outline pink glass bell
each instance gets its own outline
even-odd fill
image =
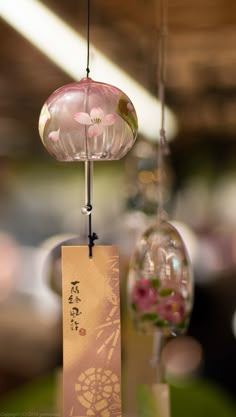
[[[99,82],[96,82],[89,78],[84,78],[79,82],[69,84],[62,87],[55,91],[47,100],[42,108],[39,120],[39,132],[43,143],[50,154],[60,161],[83,161],[116,160],[120,159],[128,152],[135,142],[137,134],[137,115],[130,99],[119,89],[111,85]]]
[[[142,236],[138,244],[131,263],[128,281],[128,293],[131,315],[137,330],[146,333],[155,333],[159,330],[166,335],[175,335],[184,333],[188,325],[193,301],[193,281],[192,272],[186,248],[180,235],[176,229],[168,222],[164,221],[147,230]]]

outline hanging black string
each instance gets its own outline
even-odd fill
[[[166,139],[165,122],[165,65],[166,43],[168,32],[167,16],[168,0],[159,0],[159,9],[158,7],[159,15],[159,44],[158,75],[158,93],[161,107],[160,130],[159,132],[160,136],[160,140],[158,152],[158,164],[159,176],[158,199],[158,219],[161,220],[164,214],[163,205],[163,183],[164,155],[169,153],[169,149],[168,144]]]
[[[91,161],[85,161],[85,197],[86,205],[82,208],[82,213],[88,215],[88,239],[89,257],[92,258],[92,249],[94,245],[94,241],[99,238],[98,237],[96,233],[92,231],[92,208],[93,210],[92,203],[92,189],[93,167],[93,162]]]
[[[90,70],[89,66],[90,62],[89,63],[90,57],[90,0],[87,0],[87,65],[86,69],[87,75],[87,79],[89,76]]]
[[[167,11],[168,9],[168,0],[155,0],[156,11],[157,15],[157,28],[159,22],[158,45],[159,46],[158,53],[158,94],[161,108],[160,113],[160,121],[159,140],[160,138],[158,153],[158,169],[159,173],[158,196],[158,201],[157,220],[161,222],[165,213],[163,208],[164,204],[163,199],[163,157],[168,151],[168,147],[165,130],[165,64],[166,44],[166,40],[168,33]],[[154,335],[153,344],[153,353],[151,361],[151,365],[156,368],[157,383],[160,383],[164,382],[164,378],[163,369],[161,361],[161,354],[164,342],[164,333],[157,330]]]
[[[94,242],[98,237],[96,233],[92,231],[92,194],[93,172],[93,162],[89,160],[85,160],[85,205],[82,209],[82,213],[88,216],[88,240],[89,258],[92,258],[93,254],[93,250]],[[88,79],[90,71],[89,65],[90,51],[90,0],[87,0],[87,65],[86,70]],[[87,129],[85,126],[85,136],[86,154],[88,158],[87,134]],[[89,91],[88,87],[85,103],[86,112],[87,110],[87,102]]]
[[[161,105],[161,117],[160,140],[162,146],[167,145],[166,139],[165,128],[165,70],[166,70],[165,66],[166,44],[166,40],[168,35],[167,14],[168,0],[160,0],[159,10],[160,12],[160,20],[159,43],[159,61],[158,88],[159,98]]]

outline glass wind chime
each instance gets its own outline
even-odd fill
[[[128,280],[128,296],[131,315],[136,329],[141,332],[155,335],[158,341],[164,336],[177,335],[184,333],[188,325],[193,301],[193,289],[192,272],[186,247],[179,233],[173,225],[167,220],[167,216],[163,208],[163,159],[168,150],[165,127],[165,48],[167,33],[166,10],[165,0],[160,0],[160,15],[161,23],[159,47],[159,96],[161,104],[161,123],[158,156],[159,187],[158,194],[158,210],[156,223],[143,234],[138,242],[131,262]],[[157,343],[154,349],[158,349]],[[158,352],[154,352],[155,358]]]
[[[138,125],[136,112],[130,98],[117,87],[101,82],[93,81],[89,76],[89,40],[90,18],[90,1],[87,0],[88,9],[87,56],[87,76],[80,81],[63,86],[54,92],[46,101],[42,108],[39,120],[39,130],[42,141],[48,152],[59,161],[81,161],[85,163],[85,205],[82,209],[82,213],[88,216],[88,246],[72,246],[62,247],[62,271],[63,337],[63,415],[74,417],[79,415],[101,417],[121,417],[121,354],[120,329],[119,259],[118,250],[113,246],[94,246],[94,242],[98,237],[92,229],[92,181],[94,161],[119,160],[130,150],[136,140]]]
[[[66,85],[56,90],[46,101],[42,108],[39,120],[39,131],[43,144],[49,153],[59,161],[85,161],[85,205],[81,210],[83,214],[88,215],[88,236],[89,256],[92,257],[92,248],[97,237],[96,233],[92,232],[92,191],[93,161],[119,160],[131,149],[137,137],[138,123],[135,109],[129,97],[117,87],[105,83],[94,81],[90,78],[89,57],[90,41],[89,37],[90,23],[90,1],[88,0],[87,49],[87,76],[77,82]]]

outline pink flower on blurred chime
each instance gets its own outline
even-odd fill
[[[185,318],[186,310],[186,301],[181,293],[177,292],[172,288],[158,288],[156,284],[158,280],[147,279],[143,278],[143,279],[138,280],[133,290],[132,297],[133,308],[138,312],[138,311],[143,314],[149,312],[156,313],[151,316],[155,320],[161,319],[170,322],[168,323],[178,324],[182,323]]]
[[[136,284],[136,285],[133,292],[132,298],[133,302],[137,307],[139,309],[144,312],[150,311],[154,304],[157,300],[157,293],[155,289],[151,287],[151,280],[147,279],[140,279]]]
[[[81,124],[88,125],[89,126],[88,131],[88,136],[91,137],[100,136],[104,131],[105,127],[110,126],[114,124],[117,118],[118,117],[114,114],[110,114],[104,115],[103,109],[99,107],[95,107],[91,110],[90,114],[83,112],[79,112],[74,115],[74,119],[79,123]]]
[[[180,324],[184,320],[186,311],[185,306],[185,301],[183,296],[179,293],[175,294],[175,293],[167,297],[161,297],[157,306],[157,311],[160,317],[161,318],[168,321],[168,322],[176,324]]]
[[[172,335],[183,334],[188,325],[193,301],[193,289],[192,272],[186,248],[180,235],[173,225],[165,221],[162,221],[149,229],[143,234],[136,248],[131,264],[129,274],[129,299],[131,315],[135,325],[138,330],[144,333],[154,333],[158,330],[165,335]]]

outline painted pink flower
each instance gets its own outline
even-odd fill
[[[160,317],[161,318],[170,322],[171,323],[177,324],[181,323],[184,319],[185,315],[185,302],[184,298],[181,294],[177,293],[179,294],[173,294],[169,296],[159,298],[159,302],[157,306],[157,311]]]
[[[157,300],[157,293],[156,289],[151,287],[151,281],[147,279],[142,279],[138,281],[137,282],[133,291],[132,298],[132,302],[141,310],[145,312],[146,312],[150,311],[154,304]]]
[[[53,142],[57,142],[59,140],[60,134],[60,127],[57,131],[53,131],[49,133],[48,138],[52,140]]]
[[[110,114],[104,115],[104,114],[103,110],[99,107],[95,107],[91,110],[90,114],[82,112],[79,112],[74,115],[74,119],[80,124],[89,125],[88,131],[88,135],[89,137],[93,137],[101,135],[103,132],[105,127],[113,125],[117,118],[118,117],[114,114]]]

